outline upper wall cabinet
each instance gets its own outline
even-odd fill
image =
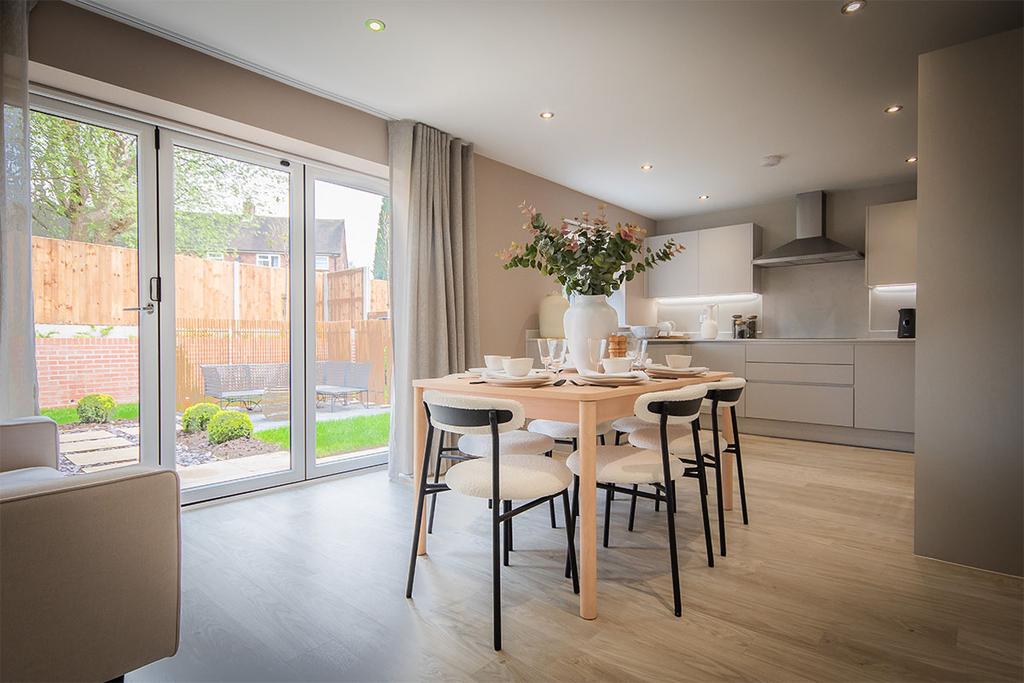
[[[917,239],[917,200],[906,201],[868,206],[866,218],[865,253],[865,277],[867,286],[916,283]]]
[[[745,224],[656,236],[647,239],[647,246],[657,250],[670,239],[684,246],[685,250],[667,263],[659,264],[647,277],[647,296],[652,298],[665,297],[704,296],[758,292],[757,270],[752,266],[752,260],[760,252],[760,227],[752,223]]]
[[[760,249],[759,226],[751,223],[699,230],[699,295],[716,295],[757,292],[756,272],[752,264]]]
[[[678,254],[670,261],[658,264],[646,274],[647,298],[690,296],[699,295],[699,230],[668,235],[648,237],[645,244],[653,250],[661,248],[670,239],[684,247],[684,251]]]

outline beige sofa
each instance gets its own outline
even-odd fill
[[[175,654],[179,640],[180,584],[180,510],[178,477],[174,471],[137,466],[66,477],[57,472],[58,432],[53,420],[37,417],[0,422],[0,681],[109,681],[151,662]]]

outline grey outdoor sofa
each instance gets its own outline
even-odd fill
[[[357,395],[364,407],[368,407],[369,381],[372,364],[346,361],[318,361],[317,366],[317,379],[316,392],[318,401],[330,400],[332,412],[339,397],[346,403],[350,395]]]
[[[201,366],[204,382],[204,395],[215,399],[221,405],[239,404],[250,411],[260,404],[267,389],[279,387],[289,388],[288,363],[267,363],[265,364],[225,364]]]

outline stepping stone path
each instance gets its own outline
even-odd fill
[[[61,456],[84,471],[96,471],[139,461],[139,446],[130,440],[105,429],[93,429],[84,431],[64,432],[60,434],[60,446]],[[131,435],[133,428],[137,434],[138,427],[129,427],[125,428],[116,428]]]

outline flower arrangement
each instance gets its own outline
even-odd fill
[[[503,260],[505,269],[520,268],[535,269],[546,275],[553,275],[563,287],[568,295],[610,295],[626,282],[633,280],[637,273],[652,269],[657,263],[669,261],[685,248],[670,240],[657,251],[643,245],[646,230],[631,223],[617,223],[613,229],[604,216],[604,205],[599,206],[598,215],[592,217],[585,211],[570,221],[564,219],[558,228],[550,226],[536,209],[524,201],[519,207],[528,220],[523,226],[531,240],[523,245],[515,242],[497,254]]]

